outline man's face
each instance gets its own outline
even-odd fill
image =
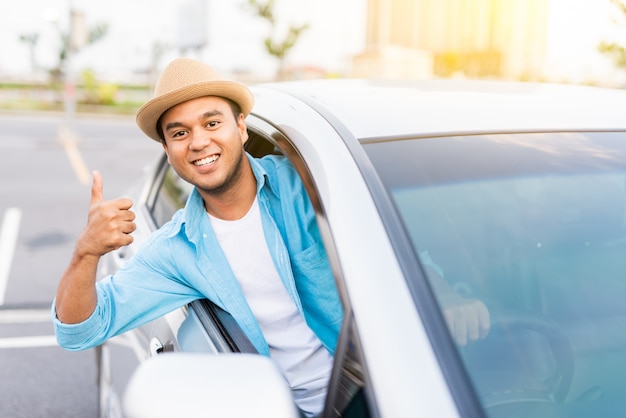
[[[241,171],[245,158],[243,145],[248,138],[245,122],[242,113],[236,119],[229,103],[223,97],[207,96],[187,101],[168,109],[161,118],[161,126],[165,139],[164,148],[171,166],[181,177],[198,188],[201,193],[219,195],[235,185],[237,180],[241,178]]]

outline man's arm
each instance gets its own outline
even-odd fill
[[[79,236],[69,265],[62,277],[57,290],[56,299],[56,315],[61,322],[69,324],[78,323],[87,319],[93,312],[97,303],[97,295],[95,286],[97,266],[100,259],[104,254],[130,244],[134,240],[130,234],[136,229],[134,221],[136,215],[131,211],[132,201],[127,198],[121,198],[109,201],[104,201],[102,179],[100,172],[94,171],[90,205],[87,225]]]

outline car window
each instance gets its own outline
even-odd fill
[[[359,347],[359,341],[355,329],[353,319],[350,315],[347,315],[343,325],[335,356],[335,367],[329,386],[325,409],[326,413],[325,417],[332,418],[370,418],[370,408],[365,396],[366,385]]]
[[[623,331],[626,317],[626,135],[620,132],[498,135],[409,140],[366,145],[366,150],[390,193],[417,257],[427,251],[429,260],[439,266],[451,288],[464,297],[482,300],[490,311],[492,327],[486,339],[458,348],[458,352],[483,407],[490,417],[525,416],[561,417],[612,416],[626,412],[622,390],[626,382],[626,337]]]
[[[357,347],[356,335],[347,327],[341,331],[345,343],[344,348],[336,353],[341,359],[339,367],[333,372],[337,387],[332,388],[333,395],[329,396],[330,410],[335,411],[331,416],[353,418],[365,418],[370,416],[364,394],[364,384]],[[240,352],[255,352],[254,348],[229,313],[221,310],[207,300],[199,300],[188,306],[196,312],[199,320],[216,345],[225,351]],[[157,228],[169,221],[176,211],[184,206],[193,187],[178,176],[163,157],[157,183],[159,185],[153,195],[153,203],[148,207]],[[257,158],[269,154],[287,154],[307,185],[312,184],[307,172],[305,163],[299,158],[299,154],[293,150],[288,139],[282,134],[266,123],[257,120],[248,126],[249,138],[245,146],[246,151]],[[306,187],[312,201],[318,200],[314,188]]]
[[[370,404],[366,397],[367,386],[357,332],[353,324],[353,319],[349,313],[345,313],[346,317],[340,331],[339,341],[335,353],[334,367],[330,381],[323,417],[360,418],[370,418]],[[257,135],[265,136],[274,145],[272,153],[280,153],[287,156],[298,172],[318,217],[324,218],[326,216],[321,205],[315,182],[310,173],[306,162],[292,144],[291,140],[282,133],[264,123],[260,123]],[[320,229],[329,227],[326,222],[318,223]],[[260,149],[269,150],[273,147],[262,145]],[[328,230],[322,236],[331,237],[332,235]],[[326,244],[326,252],[334,246]]]
[[[180,178],[165,160],[162,162],[165,172],[163,179],[157,192],[150,212],[157,228],[169,221],[177,210],[183,207],[192,189],[191,185]]]

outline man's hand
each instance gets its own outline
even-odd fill
[[[120,198],[108,201],[103,200],[103,184],[101,175],[98,171],[94,171],[90,205],[87,225],[81,234],[76,245],[76,249],[79,254],[99,257],[109,252],[132,243],[134,238],[130,235],[137,228],[134,222],[135,216],[134,212],[130,210],[133,204],[129,198]]]
[[[93,312],[97,304],[97,296],[95,284],[98,264],[100,257],[108,252],[129,244],[134,240],[130,234],[136,229],[134,221],[136,215],[130,210],[133,202],[127,198],[122,198],[104,202],[103,195],[102,177],[99,172],[94,171],[90,205],[87,225],[79,237],[70,263],[60,280],[56,296],[56,316],[62,322],[69,324],[78,323],[87,319]]]
[[[469,342],[487,337],[491,324],[489,311],[482,301],[475,299],[467,299],[454,292],[450,292],[443,295],[439,295],[439,299],[442,306],[443,313],[450,332],[457,345],[464,346]]]

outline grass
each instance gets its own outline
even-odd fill
[[[41,85],[30,85],[26,86],[18,84],[0,83],[0,110],[35,111],[64,111],[64,107],[62,91],[58,89],[54,89],[49,86]],[[102,104],[86,103],[80,100],[82,92],[79,90],[79,100],[76,104],[76,113],[91,113],[125,115],[133,115],[143,103],[143,93],[147,94],[147,88],[131,87],[121,88],[119,96],[128,99],[130,94],[135,100],[122,100],[112,103]]]

